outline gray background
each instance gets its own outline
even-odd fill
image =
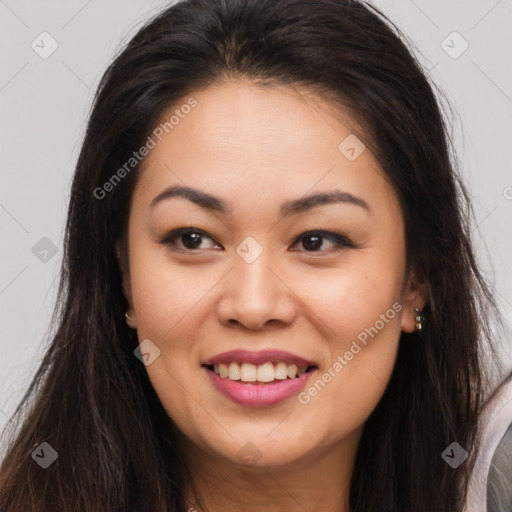
[[[0,429],[6,424],[41,357],[44,338],[54,303],[62,251],[63,232],[71,179],[93,93],[104,70],[116,52],[148,17],[170,2],[161,1],[93,0],[30,1],[0,0],[0,103],[1,177],[0,200],[0,311],[2,328],[0,342]],[[510,149],[512,145],[512,80],[510,64],[512,60],[512,0],[413,0],[380,0],[375,2],[412,40],[420,53],[420,59],[447,96],[457,113],[454,122],[454,132],[475,209],[474,240],[482,267],[493,285],[503,314],[509,322],[512,318],[512,181]],[[52,48],[49,36],[39,36],[46,30],[58,44],[57,50],[45,60],[30,46],[34,40],[40,52]],[[511,340],[502,340],[504,349],[510,354]]]

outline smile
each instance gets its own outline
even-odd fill
[[[253,407],[266,407],[276,405],[299,393],[306,385],[306,383],[319,368],[314,362],[283,351],[270,350],[259,352],[252,352],[239,350],[223,353],[203,362],[202,367],[215,388],[224,396],[234,402],[244,406]]]

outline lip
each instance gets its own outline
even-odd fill
[[[290,352],[279,350],[270,349],[257,352],[245,350],[233,350],[221,353],[214,356],[202,362],[203,366],[208,366],[216,364],[228,364],[232,362],[245,363],[243,362],[259,365],[269,362],[283,362],[287,364],[295,364],[298,366],[319,366],[316,362],[307,360]]]
[[[314,368],[298,377],[291,379],[285,379],[264,384],[241,383],[241,381],[236,381],[232,380],[227,377],[223,378],[205,366],[203,366],[203,370],[207,373],[213,384],[219,392],[232,401],[240,405],[250,407],[266,407],[276,405],[299,393],[306,385],[308,380],[318,371],[318,368]]]

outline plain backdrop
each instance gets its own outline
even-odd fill
[[[0,0],[0,133],[1,149],[0,216],[0,429],[5,425],[27,386],[41,358],[44,338],[54,304],[70,184],[94,91],[102,74],[116,52],[148,18],[169,3],[159,0],[66,0],[56,1]],[[455,110],[454,131],[466,181],[472,197],[476,216],[472,234],[481,265],[494,288],[502,312],[509,323],[512,318],[512,176],[511,168],[512,126],[512,0],[374,0],[374,4],[383,10],[415,44],[422,63],[447,96]],[[501,340],[510,362],[511,340]]]

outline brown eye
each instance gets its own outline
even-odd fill
[[[343,248],[356,247],[348,238],[340,234],[326,231],[312,231],[301,234],[294,242],[292,247],[302,241],[302,248],[307,252],[313,252],[322,253],[332,249],[338,250]],[[193,252],[209,248],[200,245],[207,239],[215,243],[216,248],[220,247],[213,239],[201,230],[190,228],[180,228],[169,233],[159,242],[162,244],[171,246],[177,250]],[[325,247],[327,241],[330,246]]]
[[[170,245],[179,250],[191,251],[204,249],[208,247],[201,247],[201,244],[205,239],[214,240],[201,230],[188,228],[181,228],[170,232],[159,242],[165,245]]]
[[[345,247],[355,247],[355,245],[346,237],[337,233],[322,231],[312,231],[303,234],[298,237],[294,243],[302,242],[302,246],[306,252],[324,252],[328,249],[334,248],[339,249]],[[324,240],[328,240],[333,246],[325,248],[325,244]]]

